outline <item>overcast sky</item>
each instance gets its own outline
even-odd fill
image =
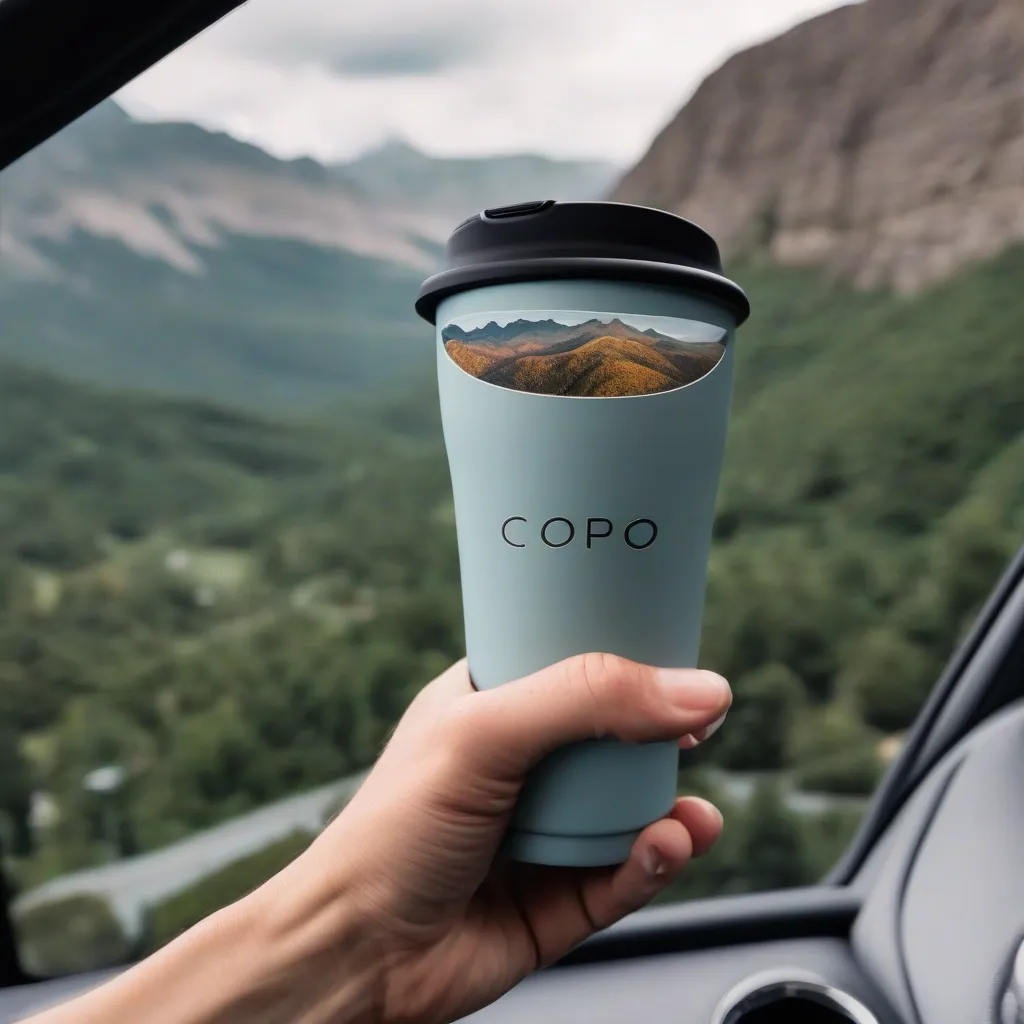
[[[651,139],[701,81],[731,53],[776,34],[806,18],[840,5],[843,0],[252,0],[124,89],[118,98],[135,117],[188,119],[261,145],[281,157],[308,155],[324,161],[342,160],[396,135],[433,154],[485,154],[526,150],[564,156],[593,156],[627,164],[640,156]]]

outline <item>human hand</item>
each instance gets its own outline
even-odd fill
[[[473,691],[464,661],[458,663],[427,686],[410,705],[373,770],[348,806],[295,861],[246,898],[217,912],[126,973],[73,1001],[33,1019],[34,1024],[107,1024],[111,1021],[144,1020],[149,1024],[445,1024],[492,1002],[532,971],[562,957],[585,938],[651,901],[690,859],[708,850],[721,832],[722,816],[710,803],[695,797],[681,797],[667,816],[643,830],[624,865],[598,869],[555,868],[507,862],[498,851],[526,773],[549,752],[570,742],[606,735],[632,742],[675,740],[688,749],[711,733],[731,703],[728,683],[710,672],[648,668],[607,654],[573,658],[518,681],[488,691]]]
[[[630,742],[678,739],[685,748],[702,739],[725,713],[732,698],[727,683],[715,674],[694,670],[657,670],[608,655],[588,655],[563,662],[525,679],[487,691],[474,692],[463,660],[428,685],[410,705],[373,771],[348,806],[300,858],[273,881],[286,906],[302,891],[309,906],[344,908],[344,918],[375,951],[376,1021],[433,1023],[454,1020],[494,1000],[534,970],[561,958],[583,939],[651,901],[691,858],[707,851],[721,833],[722,817],[711,804],[694,796],[679,799],[667,817],[649,826],[638,838],[627,862],[614,868],[570,869],[506,862],[496,855],[526,772],[548,752],[568,742],[609,734]],[[333,1017],[314,1015],[309,1020],[330,1021]]]

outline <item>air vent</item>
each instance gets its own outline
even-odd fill
[[[720,1002],[712,1018],[712,1024],[855,1024],[880,1024],[875,1014],[853,996],[828,984],[822,979],[805,971],[781,969],[764,972],[751,976],[733,988]]]

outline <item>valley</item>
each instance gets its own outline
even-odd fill
[[[837,10],[732,59],[697,91],[632,170],[528,155],[440,160],[395,141],[343,166],[280,160],[228,136],[185,124],[143,125],[107,103],[2,175],[0,293],[0,848],[15,889],[54,897],[20,903],[19,931],[37,963],[98,968],[136,954],[118,928],[118,887],[61,888],[61,877],[109,880],[121,861],[153,868],[131,918],[157,922],[145,941],[154,944],[253,886],[304,847],[318,822],[288,813],[266,835],[249,831],[205,876],[191,859],[170,891],[160,850],[192,850],[298,795],[320,789],[366,771],[417,689],[464,653],[457,539],[433,373],[434,332],[412,314],[412,300],[453,223],[478,208],[542,195],[631,201],[689,215],[723,239],[730,273],[748,292],[754,313],[735,338],[735,391],[712,546],[700,662],[730,678],[736,698],[724,729],[681,759],[680,789],[716,799],[729,824],[713,854],[690,867],[666,899],[808,884],[829,868],[940,672],[1024,536],[1024,251],[1020,217],[1020,22],[1009,0],[988,0],[970,13],[964,0],[869,1]],[[719,330],[630,325],[612,312],[513,312],[443,325],[446,351],[463,370],[488,383],[538,394],[598,397],[655,394],[699,380],[723,355]],[[90,792],[83,780],[110,766],[121,769],[113,795]],[[111,941],[64,942],[83,919]]]

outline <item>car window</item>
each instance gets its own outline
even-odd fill
[[[973,177],[930,215],[923,196],[950,190],[917,158],[894,124],[937,124],[887,81],[897,114],[849,99],[830,75],[807,85],[881,7],[808,0],[725,0],[716,6],[649,0],[623,5],[579,0],[345,4],[253,0],[0,174],[0,499],[0,850],[22,962],[33,975],[60,975],[126,962],[160,946],[202,917],[245,894],[299,853],[354,792],[413,693],[464,651],[454,515],[438,412],[432,330],[413,315],[413,298],[454,225],[479,209],[535,198],[610,199],[673,210],[704,224],[722,241],[730,274],[749,291],[754,315],[738,334],[733,409],[712,549],[700,661],[731,679],[736,701],[723,729],[680,759],[679,790],[711,795],[726,812],[723,840],[665,893],[667,901],[814,883],[832,866],[942,667],[1024,533],[1024,365],[1021,360],[1020,251],[997,223],[971,221]]]

